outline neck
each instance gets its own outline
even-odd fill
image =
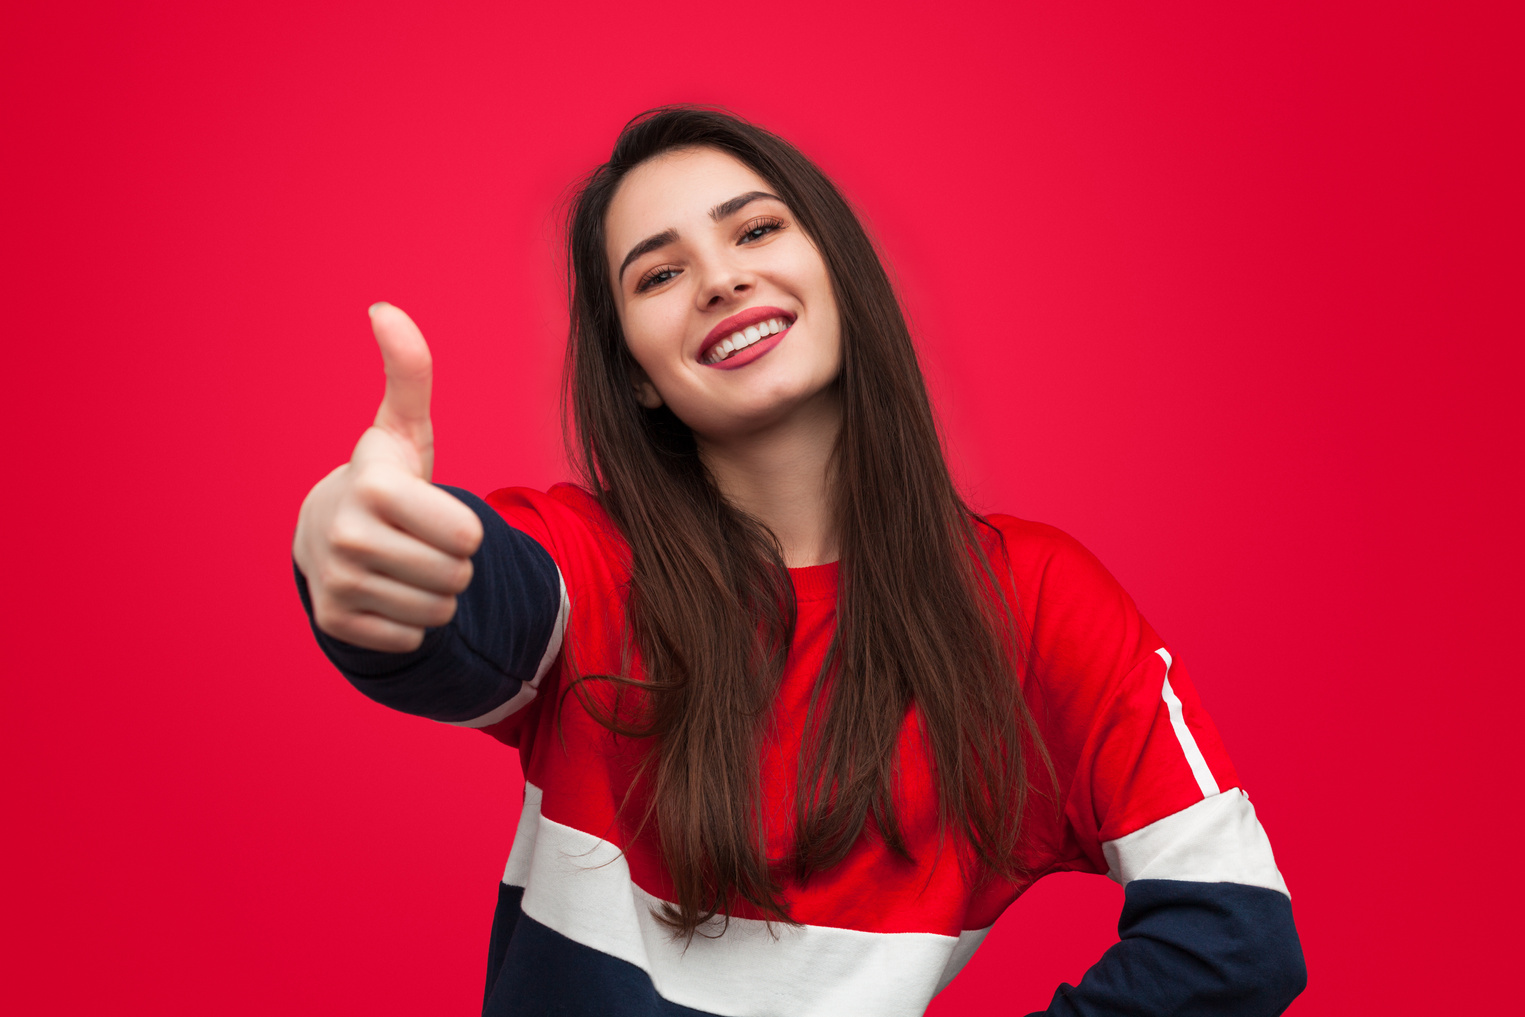
[[[830,477],[831,456],[840,426],[840,402],[833,393],[799,408],[784,420],[758,431],[724,441],[699,440],[699,453],[728,502],[767,525],[781,543],[786,567],[795,568],[835,561],[839,555],[834,529]]]

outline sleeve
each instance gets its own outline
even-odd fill
[[[369,698],[397,710],[454,725],[477,728],[499,725],[531,702],[560,649],[568,612],[568,596],[557,565],[539,541],[511,526],[487,503],[462,489],[443,487],[476,512],[484,527],[484,540],[472,559],[474,572],[470,585],[458,598],[456,616],[446,625],[426,630],[422,644],[413,652],[390,653],[357,647],[323,633],[312,620],[312,606],[305,577],[296,570],[298,592],[320,648],[351,683]]]
[[[1281,1013],[1306,984],[1306,971],[1285,885],[1265,833],[1186,672],[1107,571],[1081,545],[1053,530],[1035,598],[1033,645],[1043,688],[1043,721],[1063,786],[1065,841],[1073,858],[1059,867],[1103,872],[1126,888],[1119,939],[1075,986],[1061,985],[1046,1012],[1057,1017],[1103,1017],[1107,1015],[1269,1015]]]

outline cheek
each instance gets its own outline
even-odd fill
[[[668,310],[648,303],[641,306],[639,310],[627,312],[622,322],[627,347],[638,364],[654,381],[671,371],[682,354],[682,319]]]
[[[823,331],[829,336],[831,345],[839,352],[841,340],[840,334],[841,328],[839,309],[832,284],[823,264],[816,262],[810,281],[811,296],[816,312],[816,319]]]
[[[800,282],[801,288],[815,306],[818,313],[824,311],[826,317],[836,319],[836,302],[830,276],[823,259],[813,246],[806,241],[791,264],[791,272],[794,278]]]
[[[829,283],[827,283],[824,291],[827,311],[821,324],[826,336],[826,357],[830,374],[834,377],[840,372],[843,354],[843,342],[841,322]]]

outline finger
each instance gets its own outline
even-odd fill
[[[407,314],[389,303],[379,302],[369,309],[372,326],[383,360],[387,380],[384,397],[376,417],[377,426],[411,438],[420,428],[428,427],[432,378],[432,357],[422,333]]]
[[[474,512],[453,495],[417,478],[403,477],[406,483],[391,483],[377,496],[370,499],[371,505],[387,522],[446,554],[457,557],[468,557],[477,550],[483,538],[482,523]]]
[[[361,576],[345,593],[342,603],[350,613],[379,616],[404,626],[415,627],[435,627],[445,625],[455,616],[457,601],[454,596],[436,594],[410,586],[386,576],[372,573]]]
[[[379,615],[344,613],[329,619],[314,617],[319,629],[329,635],[346,643],[368,649],[394,653],[415,651],[420,645],[424,634],[424,627],[404,625]]]
[[[352,453],[350,463],[358,467],[371,468],[380,463],[400,468],[403,474],[413,480],[429,480],[432,465],[431,448],[419,446],[415,438],[420,436],[405,436],[373,424],[363,432]]]
[[[386,575],[404,584],[437,594],[456,595],[469,585],[473,570],[470,557],[449,554],[373,516],[354,512],[355,519],[346,519],[336,524],[330,539],[334,548],[362,570]]]

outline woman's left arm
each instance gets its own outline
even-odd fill
[[[1044,1013],[1058,1017],[1098,1017],[1155,1015],[1260,1017],[1281,1014],[1306,985],[1306,970],[1286,888],[1275,866],[1267,839],[1244,792],[1233,787],[1106,845],[1109,875],[1125,884],[1125,902],[1118,928],[1120,939],[1085,975],[1078,986],[1061,985]]]
[[[1059,1017],[1186,1015],[1249,1017],[1280,1014],[1302,990],[1307,976],[1287,889],[1265,832],[1191,680],[1113,577],[1077,542],[1056,530],[1013,520],[1004,525],[1010,547],[1029,558],[1013,571],[1029,578],[1019,597],[1029,607],[1038,672],[1036,713],[1063,787],[1063,841],[1051,868],[1103,872],[1126,888],[1118,942],[1074,986],[1060,985],[1046,1012]]]

